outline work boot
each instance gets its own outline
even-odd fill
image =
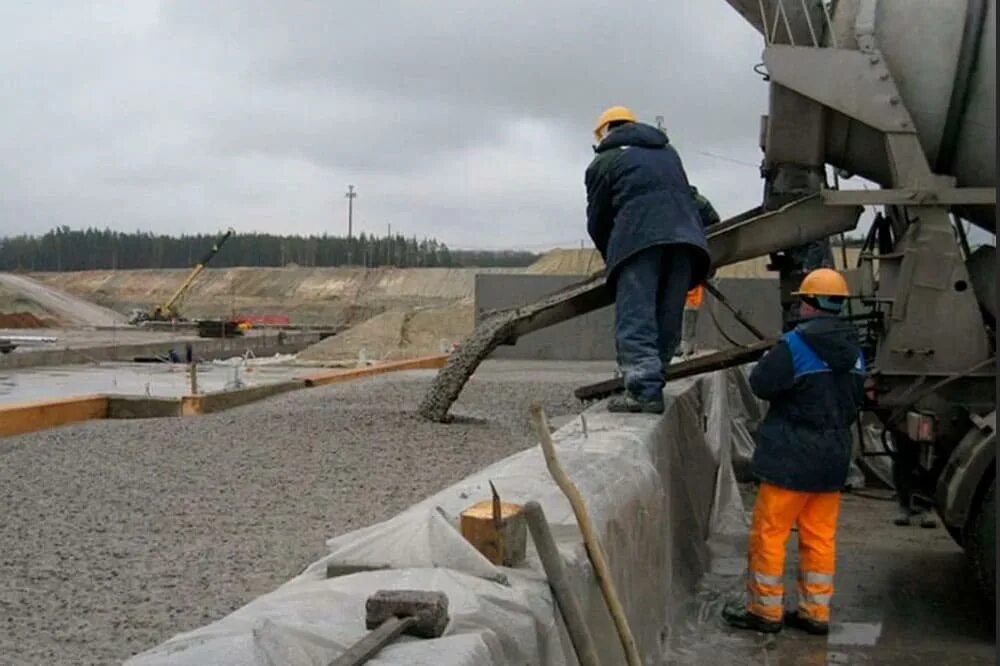
[[[899,526],[909,526],[911,523],[912,512],[907,508],[902,507],[898,509],[896,518],[893,521],[894,525]]]
[[[784,617],[784,621],[787,626],[803,631],[812,635],[824,636],[829,634],[829,623],[815,620],[796,611],[787,611]]]
[[[918,522],[918,523],[921,528],[930,529],[936,528],[937,524],[930,512],[923,509],[917,509],[913,515],[913,520]]]
[[[608,403],[608,411],[614,413],[634,413],[663,414],[665,407],[662,398],[647,400],[643,400],[636,397],[629,393],[628,393],[611,398]]]
[[[725,622],[736,628],[750,630],[770,634],[775,634],[781,631],[782,627],[782,623],[766,619],[750,612],[744,607],[726,606],[722,612],[722,616]]]
[[[897,516],[894,520],[894,524],[898,526],[909,526],[915,523],[921,527],[927,529],[937,528],[937,524],[930,512],[922,508],[914,509],[901,508]]]

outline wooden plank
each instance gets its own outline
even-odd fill
[[[181,416],[195,416],[203,414],[202,403],[202,395],[186,395],[181,398]]]
[[[105,396],[84,396],[78,397],[13,405],[0,407],[0,437],[18,435],[72,423],[95,419],[107,418],[109,401]]]
[[[364,368],[334,371],[330,373],[323,373],[302,378],[296,378],[296,381],[302,381],[309,387],[314,387],[360,379],[391,372],[420,369],[439,369],[444,366],[448,358],[447,354],[438,355],[398,361],[388,362]]]
[[[181,414],[185,416],[202,415],[223,411],[255,402],[291,391],[307,388],[304,380],[290,380],[281,382],[260,385],[234,390],[214,392],[183,397],[181,403]]]

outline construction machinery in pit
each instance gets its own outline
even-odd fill
[[[887,453],[918,483],[917,493],[935,506],[947,529],[966,552],[981,586],[995,596],[996,494],[996,205],[995,0],[727,0],[764,38],[762,62],[753,68],[769,86],[769,109],[761,124],[763,205],[707,229],[710,251],[716,268],[768,254],[778,271],[784,309],[795,300],[791,293],[803,271],[800,248],[856,228],[864,207],[878,207],[863,250],[856,281],[871,371],[869,408],[884,426]],[[475,367],[500,344],[511,344],[520,336],[611,304],[613,297],[600,274],[530,305],[493,314],[454,352],[420,405],[424,418],[446,421],[449,408]],[[766,341],[673,365],[667,377],[679,377],[743,363],[759,357],[772,342]],[[870,190],[839,190],[828,169],[842,177],[857,175],[881,186]],[[578,390],[578,397],[600,397],[620,386],[620,379]],[[988,241],[973,251],[962,220],[972,223]]]
[[[172,321],[181,319],[180,306],[195,281],[205,269],[210,261],[217,255],[226,241],[236,232],[230,227],[223,235],[219,237],[206,254],[202,257],[182,283],[167,301],[156,307],[150,312],[134,309],[129,322],[134,325],[147,321]]]

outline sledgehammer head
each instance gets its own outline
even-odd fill
[[[379,590],[366,600],[366,629],[373,630],[390,618],[397,617],[402,619],[412,617],[416,619],[404,633],[426,638],[436,638],[442,635],[449,621],[448,612],[448,599],[445,593],[414,590]]]

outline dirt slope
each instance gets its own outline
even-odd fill
[[[519,269],[447,269],[441,268],[407,269],[319,268],[254,268],[208,269],[196,281],[180,308],[187,317],[227,316],[234,313],[289,314],[296,323],[354,324],[388,310],[448,303],[473,296],[475,275],[479,273],[515,272]],[[123,312],[135,307],[150,308],[167,300],[190,272],[185,269],[170,270],[98,271],[36,274],[40,281]]]
[[[126,317],[119,313],[72,295],[45,283],[23,276],[0,272],[0,286],[13,302],[27,305],[27,307],[12,308],[55,320],[61,324],[79,326],[119,326],[127,323]]]
[[[552,275],[588,275],[604,269],[604,263],[597,249],[559,249],[552,250],[544,255],[527,269],[526,273]]]

